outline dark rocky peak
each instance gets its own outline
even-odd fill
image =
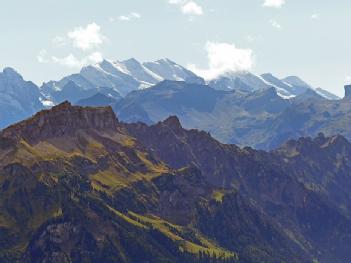
[[[345,92],[345,97],[343,98],[350,99],[351,99],[351,84],[346,85],[344,86]]]
[[[279,147],[275,152],[288,156],[295,156],[301,154],[307,153],[312,151],[316,151],[317,147],[319,150],[320,146],[319,144],[310,137],[302,137],[298,139],[292,139],[288,141]]]
[[[317,134],[319,135],[314,139],[314,143],[315,142],[320,145],[324,145],[328,140],[328,139],[325,135],[325,134],[321,132],[322,133]]]
[[[333,147],[335,148],[339,148],[340,150],[346,147],[350,148],[350,143],[344,136],[340,135],[334,135],[336,136],[329,137],[327,141],[324,145],[325,146]]]
[[[351,151],[350,142],[344,137],[340,135],[330,136],[332,137],[326,137],[323,133],[319,133],[317,137],[313,138],[309,137],[302,137],[296,140],[290,140],[284,144],[275,151],[284,155],[292,157],[301,154],[305,156],[313,156],[313,155],[317,156],[322,154],[322,151],[326,151],[330,152],[339,153],[345,152],[345,148]]]
[[[315,143],[322,148],[332,147],[337,149],[341,150],[346,146],[350,145],[348,140],[344,137],[341,135],[337,135],[329,137],[325,136],[324,133],[319,133],[317,137],[313,139],[314,143]]]
[[[67,101],[56,106],[49,110],[44,110],[39,112],[31,118],[11,126],[3,131],[0,135],[1,137],[14,138],[22,138],[29,142],[33,143],[50,138],[60,138],[58,137],[73,135],[78,130],[82,129],[86,131],[92,130],[103,131],[117,131],[119,128],[119,123],[111,107],[87,107],[73,106]]]
[[[159,123],[159,125],[166,126],[172,129],[173,130],[182,129],[182,126],[178,117],[176,116],[171,116],[169,117],[165,120],[164,121]]]

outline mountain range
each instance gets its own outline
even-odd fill
[[[0,75],[0,88],[2,96],[0,104],[3,114],[0,119],[0,129],[32,115],[38,110],[48,108],[67,100],[76,105],[87,106],[112,106],[121,121],[128,122],[141,122],[152,124],[165,119],[171,115],[177,115],[185,128],[196,128],[207,131],[223,143],[232,143],[242,146],[250,146],[260,149],[272,149],[289,139],[304,136],[315,136],[320,132],[330,135],[341,134],[351,140],[351,131],[345,123],[349,115],[347,97],[342,100],[330,93],[319,88],[315,89],[295,75],[280,79],[271,74],[255,75],[249,72],[229,73],[207,82],[190,71],[166,58],[153,62],[141,63],[134,59],[113,62],[106,59],[98,64],[85,67],[77,74],[70,75],[58,81],[45,82],[40,88],[31,82],[26,81],[13,69],[7,68]]]
[[[348,124],[348,120],[351,116],[349,95],[341,100],[328,100],[322,97],[316,92],[310,89],[299,95],[289,100],[283,98],[277,94],[277,90],[273,87],[254,91],[232,90],[233,91],[217,90],[207,85],[185,83],[185,82],[165,81],[149,89],[132,92],[113,106],[114,110],[121,120],[128,122],[143,122],[149,124],[156,123],[172,115],[177,115],[185,128],[195,128],[207,131],[222,142],[236,144],[242,146],[251,146],[258,149],[274,149],[289,139],[305,136],[317,136],[321,131],[329,136],[340,134],[351,139],[351,131]],[[197,95],[201,92],[201,98]]]
[[[351,143],[340,135],[328,137],[321,133],[315,138],[305,137],[289,141],[270,152],[255,150],[249,147],[240,148],[232,144],[222,144],[205,131],[184,129],[176,116],[172,116],[161,122],[151,125],[140,123],[123,123],[117,119],[111,107],[81,107],[65,102],[50,109],[39,112],[32,117],[0,131],[0,262],[210,262],[348,262],[351,255],[351,210],[350,193]],[[213,90],[220,95],[225,93]]]
[[[205,81],[185,68],[168,59],[164,59],[152,62],[141,63],[135,59],[130,59],[123,61],[112,61],[104,60],[100,63],[82,68],[79,74],[74,74],[66,77],[59,81],[51,81],[42,85],[41,89],[45,95],[56,103],[59,103],[66,99],[75,100],[78,98],[70,98],[79,92],[93,91],[95,94],[99,92],[114,97],[126,96],[130,92],[135,90],[148,88],[166,79],[173,80],[200,83]],[[65,94],[64,99],[61,94],[68,84],[75,86],[67,89],[72,90],[72,94]],[[96,88],[102,88],[107,89],[102,91]],[[84,97],[79,94],[80,99]],[[85,99],[90,96],[85,95]]]

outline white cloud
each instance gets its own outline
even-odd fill
[[[74,31],[68,32],[68,38],[72,40],[73,42],[73,46],[78,48],[84,51],[90,50],[99,46],[104,42],[106,38],[101,34],[101,27],[95,23],[90,23],[92,24],[88,24],[85,28],[81,27],[78,27],[73,30]]]
[[[270,20],[270,24],[275,28],[278,29],[282,29],[281,23],[280,25],[277,21],[273,20]]]
[[[179,5],[184,3],[184,0],[169,0],[168,3],[170,4]]]
[[[316,20],[320,18],[320,14],[316,13],[313,14],[309,17],[313,20]]]
[[[252,43],[256,41],[257,39],[257,37],[252,35],[246,35],[245,37],[246,41]]]
[[[254,64],[254,60],[253,51],[250,49],[245,49],[237,48],[234,44],[224,43],[208,42],[205,47],[207,53],[208,61],[208,69],[202,69],[193,64],[188,65],[189,69],[208,80],[213,79],[219,76],[227,73],[236,72],[244,72],[249,71],[253,68]]]
[[[347,76],[345,79],[345,85],[351,85],[351,76]]]
[[[130,21],[130,17],[122,15],[123,16],[119,16],[118,19],[121,21]]]
[[[90,64],[95,64],[100,62],[104,59],[103,58],[102,54],[99,52],[94,52],[87,56],[79,59],[75,55],[71,53],[68,55],[64,57],[60,57],[52,56],[51,59],[54,63],[71,68],[80,68]]]
[[[129,15],[134,18],[139,19],[141,18],[141,15],[140,14],[136,12],[133,12]]]
[[[67,45],[68,43],[67,44],[67,39],[64,37],[60,36],[56,36],[52,41],[53,48],[54,47],[62,47]]]
[[[185,3],[181,8],[182,12],[187,15],[194,15],[199,16],[204,14],[202,7],[196,3],[192,1]]]
[[[65,57],[60,57],[52,56],[52,61],[58,64],[72,68],[80,67],[81,66],[81,62],[71,53]]]
[[[105,42],[107,38],[101,34],[101,30],[100,26],[95,23],[91,23],[84,27],[77,27],[73,30],[68,32],[66,37],[56,36],[52,41],[52,48],[60,48],[65,47],[65,49],[70,48],[68,49],[78,48],[81,50],[83,55],[79,56],[75,55],[72,51],[66,56],[59,56],[51,54],[45,49],[40,50],[37,56],[38,63],[53,63],[61,65],[66,67],[73,68],[80,68],[87,65],[91,64],[95,64],[101,62],[103,58],[102,54],[98,50],[101,44]],[[136,12],[132,17],[137,17],[138,15]]]
[[[264,0],[263,6],[265,7],[280,8],[285,4],[285,0]]]
[[[182,13],[186,15],[195,16],[200,16],[204,14],[203,8],[199,4],[194,1],[184,0],[169,0],[168,3],[174,5],[176,5],[180,7]]]
[[[118,20],[123,21],[130,21],[134,19],[140,19],[141,17],[141,15],[137,12],[131,12],[130,14],[126,15],[122,15],[118,17]],[[113,17],[109,19],[111,23],[115,21],[115,17],[114,19]]]
[[[38,62],[44,64],[49,63],[49,59],[47,58],[48,54],[47,50],[43,49],[41,51],[40,49],[38,56],[37,54],[37,58]]]

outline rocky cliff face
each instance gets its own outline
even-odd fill
[[[84,108],[76,106],[72,106],[69,102],[65,102],[49,110],[45,110],[38,113],[32,118],[14,125],[6,129],[2,132],[2,136],[12,138],[16,137],[25,139],[30,142],[52,138],[71,135],[78,130],[85,130],[93,129],[106,132],[111,131],[117,132],[118,128],[118,121],[111,107],[91,108]]]
[[[294,236],[301,249],[311,251],[323,251],[324,259],[334,260],[336,256],[341,262],[346,260],[345,254],[347,250],[344,241],[348,239],[343,235],[329,239],[334,231],[340,231],[335,228],[336,224],[343,225],[343,231],[350,232],[351,228],[347,227],[349,211],[350,196],[347,191],[351,181],[348,175],[350,170],[349,161],[350,152],[347,140],[340,136],[328,138],[321,134],[314,140],[307,138],[303,138],[296,142],[292,141],[275,152],[269,153],[248,148],[241,149],[232,145],[224,145],[219,143],[206,133],[195,130],[186,131],[178,126],[174,117],[150,127],[140,124],[127,125],[128,132],[132,134],[155,155],[171,167],[176,168],[183,166],[194,166],[201,170],[211,184],[226,189],[238,189],[241,195],[248,198],[275,222],[284,227],[289,234]],[[332,249],[328,246],[332,240],[333,244]],[[311,228],[312,224],[319,227]]]

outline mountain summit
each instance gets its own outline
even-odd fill
[[[25,81],[21,75],[18,72],[11,68],[5,68],[0,74],[0,128],[5,127],[13,123],[21,120],[27,118],[42,108],[42,96],[39,89],[33,82],[29,81]]]
[[[83,130],[92,129],[101,130],[105,132],[118,130],[118,121],[111,107],[90,108],[88,107],[84,108],[77,106],[73,106],[68,102],[64,102],[48,110],[44,110],[38,113],[31,118],[9,127],[2,132],[3,137],[16,137],[23,138],[30,142],[43,140],[51,138],[66,136],[70,135],[78,130]]]
[[[203,83],[203,80],[190,71],[168,59],[164,59],[153,62],[148,62],[142,63],[133,58],[122,61],[116,61],[104,60],[100,63],[82,68],[79,74],[74,74],[66,77],[59,81],[54,81],[44,84],[41,88],[45,94],[57,103],[61,102],[60,95],[65,86],[70,81],[76,85],[76,91],[65,98],[69,100],[73,99],[73,102],[87,98],[99,92],[106,95],[113,94],[118,94],[125,96],[130,92],[135,90],[147,88],[156,84],[164,80],[171,80],[192,82],[199,83]],[[88,95],[94,90],[94,94]],[[85,91],[85,94],[81,94],[81,91]],[[106,90],[97,90],[102,88]]]

